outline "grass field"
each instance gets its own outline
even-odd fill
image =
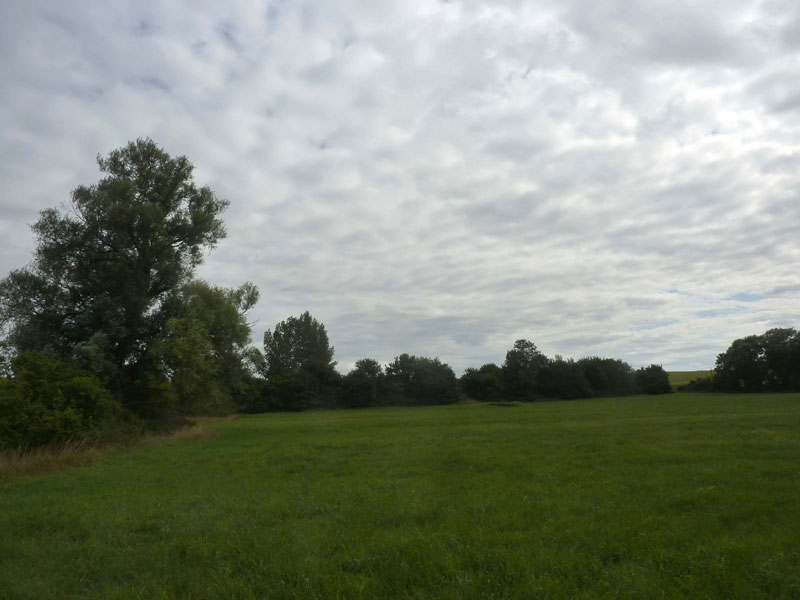
[[[258,415],[216,424],[217,435],[211,439],[119,452],[88,466],[0,485],[0,598],[595,598],[800,598],[800,395],[731,396],[682,394],[669,396],[540,403],[516,406],[466,405]]]
[[[674,371],[668,372],[669,381],[674,391],[679,387],[687,384],[699,378],[709,378],[713,376],[714,370],[701,370],[699,371]]]

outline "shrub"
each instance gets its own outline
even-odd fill
[[[112,397],[110,393],[96,377],[61,359],[45,354],[26,352],[10,360],[12,376],[0,380],[0,446],[10,447],[35,446],[74,439],[83,439],[97,434],[120,416],[120,406]]]
[[[714,391],[714,380],[710,377],[702,377],[691,381],[684,385],[678,387],[678,392],[707,392]]]
[[[671,393],[672,390],[668,375],[661,365],[652,364],[647,367],[643,367],[637,370],[635,374],[637,388],[639,392],[647,394],[656,394]]]
[[[490,402],[502,397],[504,392],[503,379],[503,370],[494,363],[487,363],[479,368],[481,369],[467,368],[459,380],[459,386],[462,392],[467,396],[475,400]]]
[[[547,398],[571,399],[586,398],[593,396],[593,391],[582,370],[578,363],[570,359],[566,360],[558,356],[549,362],[540,372],[538,388],[540,393]]]
[[[352,369],[343,379],[342,399],[345,407],[355,407],[376,406],[382,403],[384,399],[384,375],[381,365],[374,359],[364,358],[357,361]]]
[[[456,377],[449,365],[443,363],[437,358],[411,356],[404,353],[394,359],[386,368],[386,381],[390,402],[394,404],[421,405],[444,404],[455,402],[458,398],[458,389]]]

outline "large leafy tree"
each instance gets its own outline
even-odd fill
[[[726,351],[717,356],[714,380],[715,387],[721,390],[750,392],[767,390],[784,391],[800,390],[800,333],[791,328],[774,328],[761,335],[753,335],[734,340]]]
[[[338,374],[335,370],[334,349],[330,344],[325,326],[313,317],[306,311],[298,317],[290,317],[276,324],[274,330],[267,330],[264,335],[264,352],[262,370],[268,382],[268,393],[272,398],[272,408],[281,409],[300,410],[309,407],[335,404],[335,389],[338,385]]]
[[[336,363],[333,361],[334,349],[330,344],[325,326],[314,318],[306,311],[298,317],[290,317],[276,324],[274,330],[267,330],[264,335],[264,359],[267,378],[293,375],[300,372],[317,373],[333,370]]]
[[[529,400],[536,394],[539,373],[548,365],[547,357],[539,351],[533,342],[525,339],[516,340],[513,347],[507,351],[502,368],[506,388],[511,396]]]
[[[38,240],[34,259],[28,267],[16,270],[0,283],[0,324],[6,328],[6,342],[13,353],[28,350],[43,351],[83,360],[101,374],[109,387],[134,408],[141,405],[158,374],[158,359],[152,347],[166,335],[169,319],[174,318],[175,298],[207,251],[226,235],[219,216],[227,204],[206,187],[198,187],[192,179],[193,165],[183,156],[172,158],[150,139],[140,139],[97,159],[103,177],[96,185],[80,186],[73,193],[69,211],[45,210],[32,228]]]

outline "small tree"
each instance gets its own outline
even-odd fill
[[[394,403],[417,405],[444,404],[455,402],[458,398],[458,390],[456,377],[449,365],[443,363],[437,358],[418,357],[404,353],[394,359],[386,368],[386,383]]]
[[[538,351],[534,343],[524,339],[520,339],[515,342],[513,347],[508,351],[502,368],[506,391],[513,397],[528,400],[533,399],[537,390],[537,381],[539,373],[547,364],[547,357]]]
[[[380,363],[373,359],[364,358],[357,361],[352,369],[345,377],[343,383],[343,399],[345,406],[354,407],[375,406],[381,404],[384,398],[384,375]]]
[[[647,394],[658,394],[671,393],[672,389],[668,375],[661,365],[652,364],[646,367],[642,367],[636,371],[635,375],[637,388],[639,392]]]
[[[315,319],[306,311],[298,317],[290,317],[276,324],[274,331],[267,330],[264,335],[264,374],[270,384],[270,389],[279,386],[273,391],[280,400],[276,406],[282,409],[307,407],[322,395],[329,396],[338,379],[333,359],[334,349],[329,344],[328,336],[324,325]],[[296,406],[292,406],[292,396],[296,397]]]
[[[493,363],[483,364],[479,369],[471,368],[467,368],[459,380],[459,386],[462,392],[469,397],[481,401],[492,401],[500,399],[504,393],[503,382],[503,374],[502,369]]]

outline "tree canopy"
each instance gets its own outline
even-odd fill
[[[800,391],[800,333],[793,328],[774,328],[761,335],[752,335],[734,340],[726,351],[717,356],[714,380],[715,388],[724,391],[739,391],[750,392],[771,390],[776,391]]]
[[[101,377],[110,390],[135,412],[149,414],[167,376],[193,369],[206,374],[218,370],[219,365],[202,366],[203,353],[220,355],[220,335],[206,315],[199,319],[199,291],[188,284],[203,255],[226,235],[219,216],[228,203],[218,198],[208,187],[198,187],[193,180],[193,165],[183,156],[172,158],[150,139],[139,139],[96,160],[104,176],[98,183],[74,189],[69,210],[44,209],[33,228],[38,244],[30,266],[13,271],[0,284],[0,323],[5,328],[7,349],[11,354],[26,351],[46,352],[76,361]],[[184,346],[181,360],[189,360],[189,339],[196,343],[192,367],[164,369],[165,352],[177,362],[179,338]],[[242,321],[228,321],[241,348]],[[228,295],[228,310],[242,310],[235,295]],[[238,293],[252,295],[252,288]]]
[[[525,339],[518,339],[507,353],[502,367],[507,391],[512,396],[523,399],[529,399],[535,396],[539,372],[547,365],[547,357],[539,351],[534,343]]]

